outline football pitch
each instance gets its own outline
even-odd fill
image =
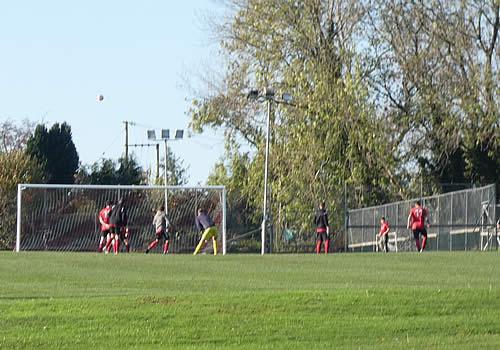
[[[246,255],[210,256],[122,254],[118,256],[86,253],[24,253],[0,252],[0,349],[100,349],[154,348],[205,349],[259,348],[278,349],[376,348],[500,348],[500,254],[496,252],[480,253],[429,253],[313,255],[274,255],[270,256]]]

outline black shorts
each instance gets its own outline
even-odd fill
[[[110,226],[109,233],[112,234],[117,234],[121,237],[119,238],[123,238],[122,226],[112,226],[111,228]]]
[[[106,236],[110,233],[110,232],[109,228],[108,230],[101,231],[101,236],[105,237]]]
[[[169,240],[169,235],[167,231],[162,231],[164,230],[157,232],[156,231],[156,236],[158,240],[161,240],[162,238],[166,240]]]
[[[412,230],[414,237],[415,240],[419,239],[420,235],[427,237],[427,232],[426,228],[424,228],[422,229]]]
[[[319,241],[323,242],[328,240],[329,238],[327,232],[317,232],[317,241]]]

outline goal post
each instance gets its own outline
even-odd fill
[[[174,229],[170,234],[170,245],[174,253],[192,253],[200,237],[195,226],[195,217],[199,207],[206,209],[219,229],[219,241],[222,246],[222,254],[226,254],[226,191],[224,186],[180,186],[118,185],[110,186],[102,185],[18,184],[17,200],[16,252],[29,250],[68,251],[97,251],[100,235],[99,212],[109,200],[116,201],[124,198],[128,210],[131,246],[133,251],[145,251],[147,244],[155,238],[152,222],[155,211],[162,204],[169,208],[167,216]],[[168,194],[168,203],[164,203],[166,199]]]

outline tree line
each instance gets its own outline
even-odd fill
[[[320,200],[326,200],[335,214],[337,228],[343,225],[343,192],[348,187],[350,206],[373,205],[418,195],[422,184],[436,192],[443,191],[443,184],[474,184],[499,183],[500,176],[499,57],[499,2],[495,0],[320,0],[296,1],[282,0],[224,0],[226,15],[209,20],[209,24],[218,41],[224,66],[201,75],[193,85],[203,84],[193,95],[190,111],[192,129],[197,133],[209,128],[224,129],[227,154],[214,168],[209,181],[226,184],[228,191],[229,205],[258,225],[261,219],[266,105],[248,100],[246,93],[252,88],[270,87],[293,95],[293,105],[272,105],[270,171],[272,219],[276,228],[292,227],[300,231],[310,230],[313,205]]]

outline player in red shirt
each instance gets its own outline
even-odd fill
[[[379,233],[378,235],[379,241],[382,247],[382,249],[386,254],[388,251],[388,244],[390,227],[389,223],[384,216],[380,220],[380,224],[381,224]]]
[[[102,252],[106,242],[107,237],[110,235],[110,231],[109,220],[111,213],[113,203],[111,201],[107,201],[109,202],[106,202],[106,206],[100,211],[98,216],[101,227],[101,236],[99,245],[98,250],[98,252]]]
[[[426,223],[429,228],[428,213],[427,208],[422,207],[420,201],[416,201],[415,206],[411,210],[408,219],[407,228],[412,230],[414,237],[416,245],[417,251],[421,251],[425,250],[427,237]],[[422,243],[420,246],[420,235],[422,235]]]

